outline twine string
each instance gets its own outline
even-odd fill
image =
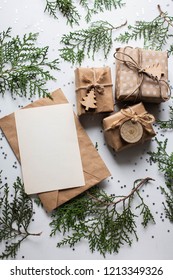
[[[130,69],[131,69],[137,73],[139,80],[139,82],[136,88],[129,94],[123,99],[126,100],[131,96],[135,94],[136,98],[135,102],[138,99],[141,92],[140,88],[144,80],[144,75],[146,75],[151,79],[157,83],[159,87],[160,96],[164,101],[168,99],[166,98],[165,99],[162,92],[161,83],[163,83],[167,86],[169,90],[169,94],[168,98],[171,96],[171,89],[169,85],[165,80],[161,79],[160,80],[155,76],[151,75],[151,74],[146,72],[145,69],[142,68],[140,64],[141,60],[140,62],[136,62],[130,54],[125,53],[126,48],[124,48],[124,52],[122,52],[118,50],[114,53],[114,58],[119,61],[123,63]],[[141,52],[139,48],[137,48],[138,50],[138,61],[142,59],[140,59],[140,54]],[[122,59],[117,56],[119,54],[123,55],[124,59],[123,57]],[[125,57],[131,59],[129,60],[125,59]]]
[[[87,79],[89,78],[84,76],[82,80],[83,82],[89,84],[85,86],[86,85],[81,86],[76,89],[76,93],[77,92],[82,89],[84,89],[88,92],[87,93],[91,91],[93,88],[94,90],[94,92],[100,94],[104,94],[104,88],[106,87],[113,86],[113,84],[112,83],[108,83],[100,84],[99,81],[102,80],[105,74],[105,72],[104,70],[98,78],[97,80],[96,76],[96,72],[94,68],[92,69],[93,73],[93,80]]]
[[[105,131],[113,130],[114,129],[118,127],[125,122],[125,121],[130,120],[134,123],[139,122],[145,129],[147,131],[150,133],[152,130],[148,125],[154,122],[155,120],[154,116],[146,112],[139,114],[138,114],[130,107],[127,108],[129,109],[127,112],[127,109],[121,109],[120,111],[123,116],[118,120],[114,121],[111,126],[105,129]]]

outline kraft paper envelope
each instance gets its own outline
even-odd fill
[[[92,143],[90,139],[81,125],[77,117],[75,115],[75,120],[80,150],[83,169],[85,181],[85,186],[77,188],[61,190],[60,191],[56,190],[57,191],[46,192],[38,194],[42,202],[44,207],[47,211],[51,211],[69,200],[76,196],[110,176],[110,172],[103,161]],[[14,113],[0,119],[0,126],[5,136],[18,160],[20,161],[19,149],[18,144],[16,128]],[[61,89],[59,89],[52,93],[53,101],[49,98],[44,98],[37,100],[24,108],[31,108],[35,107],[67,103],[68,102]]]
[[[62,189],[77,187],[85,185],[79,148],[73,111],[71,104],[58,104],[58,105],[30,108],[23,110],[19,110],[15,112],[15,117],[20,155],[22,172],[25,191],[28,194],[32,194],[56,190]]]

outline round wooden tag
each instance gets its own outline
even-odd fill
[[[143,129],[142,125],[138,122],[133,122],[130,120],[128,120],[123,123],[120,128],[120,134],[123,139],[127,142],[130,143],[134,143],[138,142],[141,138],[143,134]]]

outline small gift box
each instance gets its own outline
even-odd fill
[[[170,88],[168,84],[168,61],[167,52],[158,51],[150,50],[146,50],[139,48],[126,47],[117,49],[114,55],[116,59],[116,77],[115,96],[117,100],[124,101],[140,101],[158,103],[166,101],[169,99],[170,92]]]
[[[155,134],[152,124],[155,120],[154,116],[148,113],[145,109],[142,103],[137,104],[129,107],[125,109],[121,109],[120,111],[109,116],[103,119],[103,123],[105,139],[109,146],[111,146],[115,151],[119,151],[138,143],[142,143],[147,140],[151,139]]]
[[[76,98],[77,100],[77,112],[78,116],[83,115],[81,114],[92,113],[90,112],[96,113],[113,112],[114,108],[113,92],[112,88],[112,84],[111,71],[109,67],[104,67],[102,68],[77,68],[75,71]]]

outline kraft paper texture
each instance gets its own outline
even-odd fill
[[[146,128],[150,130],[150,132],[148,132],[143,126],[143,135],[140,141],[136,143],[130,144],[132,143],[128,143],[121,138],[120,131],[119,129],[121,124],[127,120],[129,119],[126,117],[119,111],[119,112],[113,114],[108,117],[103,119],[103,123],[104,133],[105,139],[108,145],[113,148],[117,152],[129,147],[136,145],[150,139],[154,136],[155,136],[155,132],[151,124],[147,124]],[[142,103],[141,103],[131,106],[134,112],[138,114],[147,113]],[[114,121],[120,121],[118,126],[110,130],[105,131],[111,126]],[[130,109],[126,109],[129,110],[130,113]]]
[[[115,95],[116,99],[122,101],[141,101],[154,103],[158,103],[163,102],[169,99],[169,95],[170,95],[168,87],[165,83],[161,82],[161,90],[163,98],[161,98],[160,91],[158,83],[149,77],[144,74],[144,79],[141,85],[138,89],[135,94],[129,95],[136,89],[140,82],[139,73],[134,69],[130,69],[126,64],[122,62],[117,59],[116,62],[116,76]],[[127,48],[120,48],[117,50],[117,57],[124,60],[130,61],[129,57],[123,55],[122,53],[120,55],[118,52],[122,52],[131,56],[139,65],[143,69],[158,63],[160,64],[164,75],[162,79],[166,82],[168,81],[168,61],[167,52],[148,50],[137,48],[125,47]]]
[[[90,139],[81,125],[77,117],[75,115],[75,121],[77,132],[82,163],[85,181],[85,186],[80,187],[71,189],[61,190],[52,191],[38,194],[40,199],[43,204],[44,208],[49,212],[83,192],[88,189],[97,184],[106,178],[110,176],[110,172],[103,161],[92,143]],[[16,127],[14,113],[11,114],[0,119],[0,126],[5,136],[18,160],[20,161],[19,147],[18,144]],[[69,103],[60,88],[51,94],[53,100],[46,98],[42,98],[35,102],[34,102],[24,108],[30,108],[49,105],[62,104]]]
[[[80,101],[84,100],[82,98],[86,96],[87,92],[87,87],[92,85],[94,86],[98,86],[98,85],[102,86],[104,90],[103,93],[95,92],[96,96],[96,102],[97,108],[93,110],[90,110],[87,112],[92,113],[100,113],[113,112],[114,108],[113,91],[112,87],[112,83],[111,72],[110,67],[103,67],[101,68],[77,68],[75,71],[75,78],[76,92],[77,108],[77,112],[78,116],[82,115],[87,113],[84,108],[80,102]]]

